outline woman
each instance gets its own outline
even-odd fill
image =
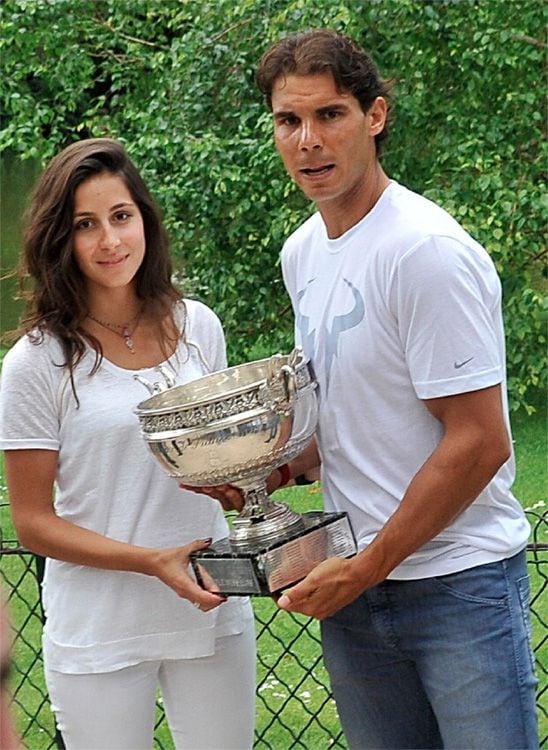
[[[132,749],[152,747],[156,690],[159,685],[176,748],[243,748],[253,746],[255,651],[254,623],[248,599],[227,599],[199,588],[189,571],[189,555],[228,533],[219,503],[183,489],[158,466],[141,437],[134,407],[149,395],[135,375],[150,382],[160,379],[155,367],[162,363],[180,384],[226,366],[224,336],[217,316],[201,302],[183,299],[172,285],[167,236],[148,190],[120,143],[103,138],[76,142],[54,158],[38,182],[29,209],[21,270],[34,281],[19,339],[4,359],[0,405],[0,448],[5,449],[5,468],[14,523],[22,545],[47,558],[43,592],[47,617],[43,638],[46,679],[55,716],[68,749]]]

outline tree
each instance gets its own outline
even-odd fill
[[[120,138],[145,175],[164,210],[184,288],[213,306],[225,324],[231,361],[244,361],[291,347],[293,317],[281,281],[277,258],[284,238],[314,209],[288,180],[271,142],[270,120],[252,80],[259,55],[274,40],[291,31],[322,25],[347,32],[371,52],[383,73],[396,79],[396,120],[383,162],[389,175],[445,206],[491,252],[504,282],[510,391],[514,407],[528,404],[531,390],[545,384],[542,358],[546,347],[542,292],[545,282],[542,200],[544,99],[537,81],[542,78],[546,44],[538,35],[543,25],[543,6],[526,0],[367,0],[343,3],[336,0],[137,0],[5,0],[2,18],[3,111],[0,149],[43,161],[75,138],[104,135]]]

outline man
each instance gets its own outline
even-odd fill
[[[444,210],[388,178],[378,159],[389,116],[389,85],[381,79],[370,57],[343,35],[320,29],[284,38],[263,54],[256,79],[273,114],[274,141],[290,176],[319,209],[287,240],[282,253],[282,270],[295,313],[297,339],[312,363],[319,385],[320,413],[316,444],[271,476],[270,489],[321,464],[326,510],[347,511],[361,551],[352,559],[329,558],[279,598],[279,607],[321,619],[324,654],[345,735],[351,748],[533,748],[537,746],[533,660],[528,639],[528,590],[525,551],[530,528],[519,504],[510,491],[514,470],[507,414],[500,282],[488,254]]]

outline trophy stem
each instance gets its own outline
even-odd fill
[[[244,508],[234,520],[229,537],[231,543],[238,546],[254,545],[258,542],[276,539],[295,527],[304,525],[302,517],[297,513],[293,511],[284,503],[274,502],[267,493],[265,479],[245,487],[240,485],[244,498]]]

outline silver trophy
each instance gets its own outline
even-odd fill
[[[346,513],[328,513],[317,511],[298,514],[283,503],[273,501],[266,492],[266,479],[274,469],[296,457],[311,441],[317,422],[316,382],[301,350],[297,348],[287,356],[277,355],[207,375],[176,387],[166,371],[158,367],[167,383],[154,386],[136,376],[154,394],[136,407],[143,437],[153,454],[167,473],[189,486],[213,486],[227,483],[240,488],[244,498],[244,508],[233,520],[229,536],[192,556],[192,565],[198,581],[205,589],[227,595],[270,595],[304,578],[319,562],[332,556],[349,557],[356,553],[356,544]]]

